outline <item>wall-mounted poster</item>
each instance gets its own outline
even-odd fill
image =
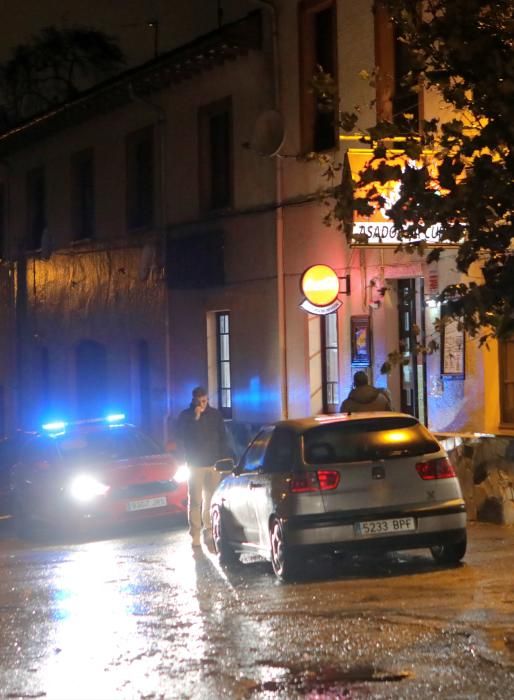
[[[453,320],[443,326],[441,330],[441,374],[448,378],[465,379],[465,335],[463,330],[458,328],[459,324],[457,320]]]
[[[351,316],[351,363],[353,366],[368,367],[371,365],[371,341],[370,316]]]

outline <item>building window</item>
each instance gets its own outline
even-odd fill
[[[27,173],[27,241],[29,250],[39,250],[42,246],[43,238],[47,225],[46,196],[46,185],[44,168],[39,167],[31,170]]]
[[[167,284],[170,289],[201,289],[225,284],[224,251],[224,236],[222,230],[208,230],[197,234],[178,237],[168,237],[166,248],[166,264]]]
[[[399,40],[397,28],[391,21],[386,6],[381,2],[377,2],[375,8],[375,61],[377,70],[376,89],[377,121],[390,121],[400,127],[405,126],[410,130],[419,128],[421,113],[421,93],[413,93],[405,83],[406,77],[413,68],[413,64],[405,44]],[[405,114],[412,115],[412,119],[406,119]]]
[[[321,316],[308,314],[306,317],[308,344],[308,358],[310,401],[310,415],[316,415],[324,412],[323,399],[323,337]]]
[[[225,418],[232,418],[231,375],[230,342],[230,317],[227,311],[216,313],[217,362],[218,378],[218,406],[220,410]]]
[[[74,239],[79,240],[93,238],[95,231],[95,204],[94,181],[94,161],[92,148],[73,154],[71,161],[71,187],[72,227]]]
[[[230,97],[203,107],[199,111],[199,172],[200,202],[203,210],[213,210],[224,209],[233,205],[233,160],[232,137],[232,102]]]
[[[333,413],[338,411],[340,403],[339,388],[339,353],[337,313],[332,313],[322,317],[323,360],[322,366],[323,376],[323,410],[327,413]]]
[[[399,41],[398,36],[397,28],[395,27],[393,35],[394,45],[394,81],[393,104],[393,121],[400,126],[405,122],[412,124],[417,131],[419,129],[420,109],[420,98],[418,93],[413,93],[406,82],[406,77],[413,67],[407,47],[405,43]],[[411,117],[405,117],[405,115],[411,115]]]
[[[147,127],[128,135],[127,140],[127,219],[128,229],[132,231],[153,226],[154,220],[154,191],[155,187],[154,176],[154,136],[152,127]]]
[[[326,105],[312,90],[312,79],[319,68],[331,75],[337,86],[337,55],[336,12],[334,0],[304,0],[300,5],[300,72],[301,126],[302,148],[303,152],[324,151],[335,147],[337,143],[336,118],[338,104]]]
[[[500,382],[500,421],[502,425],[514,426],[514,340],[506,340],[499,342],[499,360]]]

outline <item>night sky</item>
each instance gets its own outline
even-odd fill
[[[59,27],[77,24],[96,28],[118,37],[120,45],[127,57],[129,66],[142,63],[154,57],[154,30],[147,26],[149,21],[157,18],[159,22],[158,51],[163,52],[186,42],[195,35],[209,32],[217,27],[217,0],[0,0],[0,60],[5,60],[13,46],[26,41],[43,27],[53,25]],[[259,4],[248,0],[222,0],[226,21],[233,19],[234,12],[230,9],[246,7],[246,11],[253,9]],[[194,33],[191,27],[193,20],[198,28]]]

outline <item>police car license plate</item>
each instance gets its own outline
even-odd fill
[[[155,508],[162,507],[167,505],[166,497],[157,497],[145,499],[141,499],[128,502],[127,507],[127,511],[136,511]]]
[[[392,534],[405,531],[416,531],[416,524],[413,517],[405,517],[399,518],[359,522],[354,525],[355,534],[361,536],[371,535]]]

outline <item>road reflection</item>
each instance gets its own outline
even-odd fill
[[[49,700],[122,700],[129,698],[263,698],[274,691],[286,698],[292,688],[321,688],[333,670],[342,686],[349,680],[344,674],[363,659],[374,672],[388,674],[409,668],[411,643],[435,646],[448,625],[473,624],[475,646],[480,645],[479,632],[494,626],[494,637],[510,648],[512,597],[500,590],[497,578],[489,576],[490,561],[495,560],[495,576],[500,574],[498,554],[484,546],[477,560],[454,568],[436,565],[427,552],[412,552],[305,562],[304,577],[292,584],[278,583],[268,563],[246,554],[243,563],[224,569],[207,549],[192,550],[186,530],[138,532],[129,537],[31,549],[15,544],[10,555],[4,554],[0,604],[4,664],[0,684],[5,697],[45,697]],[[457,631],[455,638],[466,654],[471,653],[472,643]],[[512,574],[512,565],[505,562],[502,581]],[[477,569],[477,563],[487,560],[487,569]],[[398,661],[390,664],[391,653]],[[505,613],[505,624],[498,618]]]
[[[83,546],[59,569],[53,581],[52,617],[54,621],[52,645],[55,653],[47,661],[41,677],[46,694],[53,698],[70,699],[71,688],[75,698],[103,699],[114,696],[125,675],[125,670],[121,669],[116,673],[105,674],[105,670],[122,651],[130,639],[130,647],[134,650],[138,644],[137,616],[140,599],[131,580],[132,571],[126,572],[128,578],[120,580],[120,571],[115,542],[96,542]],[[140,639],[141,652],[145,649],[145,641]]]

